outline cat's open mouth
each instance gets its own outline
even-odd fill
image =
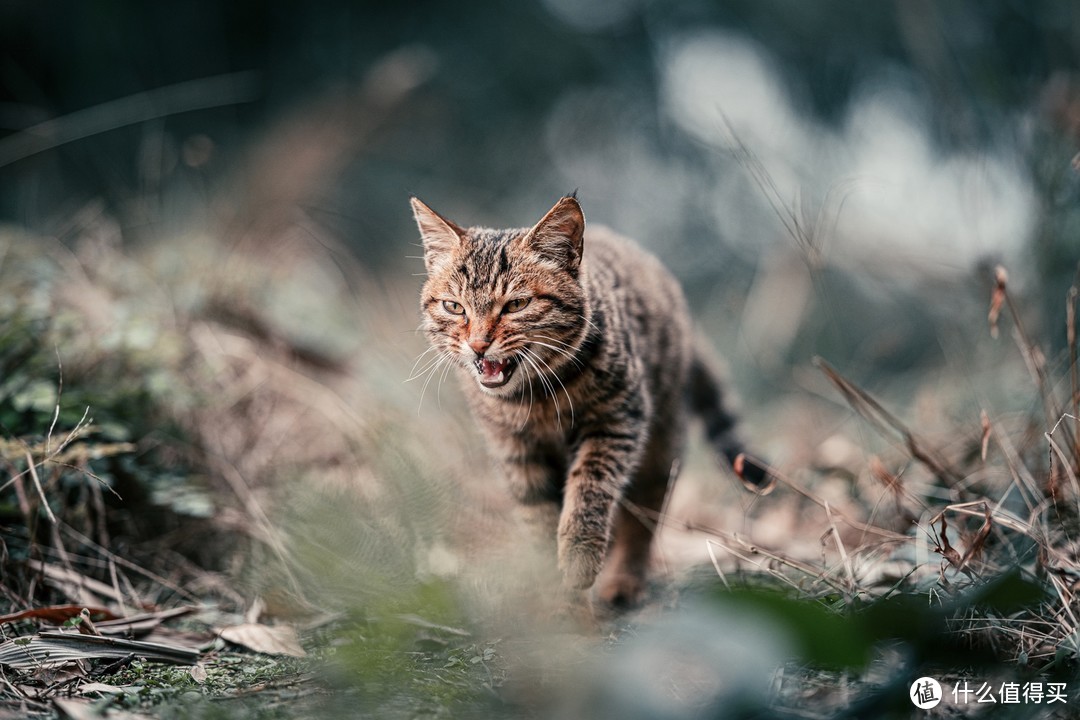
[[[482,385],[488,388],[496,388],[505,385],[510,379],[516,367],[511,358],[496,361],[486,358],[478,358],[474,363],[480,376],[479,381]]]

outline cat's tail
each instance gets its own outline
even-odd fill
[[[721,376],[713,365],[712,356],[700,340],[696,343],[690,367],[687,388],[687,399],[690,409],[702,419],[707,438],[715,450],[725,458],[749,490],[762,494],[770,493],[775,483],[775,478],[768,472],[766,463],[749,456],[736,430],[737,419],[725,405]]]

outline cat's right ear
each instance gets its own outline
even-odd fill
[[[410,200],[414,216],[420,232],[423,243],[425,266],[429,273],[449,259],[453,251],[460,247],[466,231],[441,216],[414,196]]]

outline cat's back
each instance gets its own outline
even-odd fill
[[[689,322],[685,300],[679,283],[658,258],[643,248],[635,241],[605,226],[592,226],[586,231],[584,260],[585,282],[592,301],[604,303],[605,298],[617,304],[627,304],[632,315],[646,314],[669,322],[674,319]]]
[[[592,310],[603,322],[609,361],[616,366],[628,361],[640,368],[647,391],[653,396],[666,398],[664,403],[672,413],[678,404],[694,344],[692,322],[680,284],[657,257],[648,252],[634,241],[604,226],[591,226],[586,232],[583,266],[585,286]]]

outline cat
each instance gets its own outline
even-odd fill
[[[512,493],[529,520],[555,536],[558,564],[567,589],[592,589],[598,600],[612,607],[631,607],[643,599],[654,527],[682,449],[689,411],[703,418],[708,439],[750,487],[765,492],[772,481],[763,464],[748,459],[735,429],[735,417],[724,407],[721,382],[694,330],[680,285],[655,257],[607,228],[591,227],[586,235],[584,215],[575,193],[561,198],[534,227],[516,229],[462,228],[413,197],[410,201],[423,243],[427,277],[421,292],[422,325],[438,362],[457,366],[466,397]]]

